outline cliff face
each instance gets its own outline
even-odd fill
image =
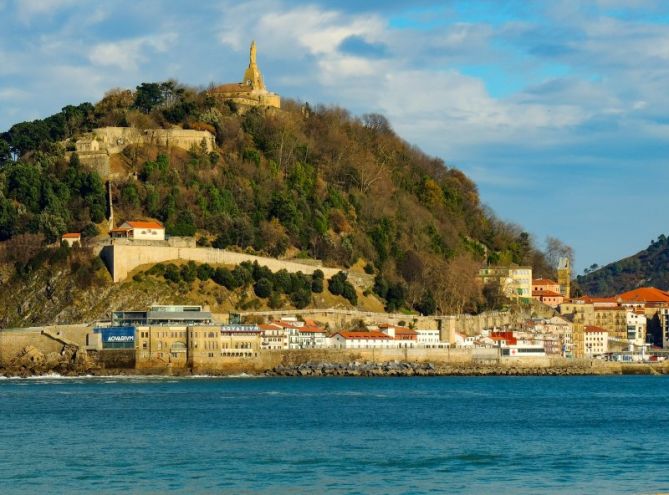
[[[609,296],[625,292],[643,286],[650,286],[669,291],[669,239],[664,235],[660,235],[657,240],[653,241],[647,248],[631,256],[596,269],[586,274],[577,277],[577,281],[583,293],[596,296]]]

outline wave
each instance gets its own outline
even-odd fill
[[[89,380],[105,380],[105,383],[114,383],[118,380],[149,380],[175,382],[179,380],[194,379],[228,379],[232,378],[236,379],[245,378],[259,378],[263,375],[255,375],[243,373],[224,375],[207,375],[209,374],[176,376],[174,375],[150,375],[136,374],[94,375],[90,374],[82,375],[63,375],[56,373],[50,373],[42,375],[33,375],[25,377],[15,376],[4,376],[0,375],[0,380]]]

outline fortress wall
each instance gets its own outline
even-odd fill
[[[142,129],[127,127],[105,127],[94,129],[92,132],[100,142],[104,144],[103,148],[110,154],[121,153],[128,145],[135,144],[149,144],[167,147],[173,146],[188,150],[193,146],[199,147],[204,138],[208,152],[215,150],[215,139],[213,135],[207,131],[175,129]]]
[[[286,261],[217,249],[200,247],[176,247],[157,245],[148,246],[144,245],[113,244],[102,249],[101,256],[110,269],[114,282],[119,282],[125,280],[130,272],[135,268],[142,265],[177,260],[186,260],[200,263],[237,265],[245,261],[257,262],[275,272],[284,269],[292,273],[301,272],[309,275],[319,268],[329,278],[339,272],[339,269],[315,266],[294,261]],[[368,281],[360,274],[351,277],[351,282],[360,286],[364,282],[371,284],[371,276]]]

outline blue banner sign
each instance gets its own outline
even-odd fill
[[[102,339],[103,343],[135,343],[135,327],[111,327],[109,328],[103,328],[99,329],[102,335]]]

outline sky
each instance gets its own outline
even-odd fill
[[[22,121],[45,117],[70,104],[98,101],[108,89],[173,78],[193,86],[240,81],[247,63],[250,40],[257,40],[258,62],[269,90],[304,102],[343,106],[357,115],[375,111],[387,116],[396,132],[409,142],[467,173],[478,185],[482,201],[502,219],[521,225],[542,246],[547,236],[557,237],[574,248],[578,272],[594,263],[601,265],[638,252],[668,229],[662,217],[669,200],[669,2],[662,0],[410,0],[310,0],[200,0],[193,2],[146,0],[0,0],[0,131]]]

